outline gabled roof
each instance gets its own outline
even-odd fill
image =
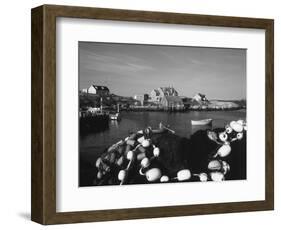
[[[206,95],[199,93],[197,93],[193,98],[193,100],[207,101],[209,100],[207,98]]]
[[[160,89],[164,94],[165,95],[167,96],[177,94],[177,91],[172,87],[160,87]]]
[[[198,94],[201,98],[206,97],[204,94],[198,93]]]
[[[91,85],[97,90],[105,90],[109,91],[108,87],[104,86],[96,85]]]
[[[157,97],[158,96],[160,95],[160,93],[158,89],[154,89],[151,91],[154,91]]]
[[[199,93],[198,93],[193,97],[198,96],[200,96],[202,98],[206,97],[206,95]]]

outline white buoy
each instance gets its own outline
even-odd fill
[[[240,124],[240,123],[233,121],[230,123],[230,127],[236,132],[238,132],[238,133],[243,131],[243,125]]]
[[[243,133],[241,132],[242,133],[237,133],[237,139],[239,140],[243,139]]]
[[[153,150],[153,154],[156,158],[157,157],[160,155],[160,149],[157,147],[156,146]]]
[[[115,144],[119,146],[124,144],[124,140],[121,140]]]
[[[230,128],[231,127],[237,122],[235,121],[231,121],[229,124]]]
[[[211,172],[210,175],[212,180],[216,182],[223,181],[224,179],[224,174],[220,172]]]
[[[221,146],[218,150],[216,155],[220,156],[221,157],[225,157],[229,155],[231,151],[231,146],[229,144],[225,144]]]
[[[143,137],[142,135],[141,137],[137,139],[138,143],[142,143],[145,139],[144,135]]]
[[[126,171],[124,170],[120,170],[118,174],[118,179],[119,181],[123,181],[126,175]]]
[[[183,181],[187,180],[191,178],[191,174],[190,170],[186,169],[185,169],[178,171],[177,176],[178,181]]]
[[[219,134],[219,138],[222,142],[226,142],[226,141],[228,138],[228,136],[226,132],[223,132]]]
[[[139,134],[143,134],[143,130],[140,130],[136,132]]]
[[[149,170],[145,173],[147,179],[149,182],[153,182],[159,179],[160,179],[160,178],[162,174],[161,175],[161,170],[158,168],[153,168]]]
[[[160,182],[168,182],[169,181],[169,177],[165,175],[164,175],[160,178]]]
[[[143,176],[145,176],[145,172],[143,172],[144,167],[143,169],[142,166],[139,170],[139,174]]]
[[[230,170],[230,166],[227,162],[223,161],[222,162],[222,167],[224,176],[227,172],[231,171]]]
[[[116,161],[117,165],[121,166],[122,165],[124,161],[124,157],[122,155],[117,161],[117,163]]]
[[[130,160],[132,160],[134,156],[134,155],[133,151],[128,151],[127,155],[127,159]]]
[[[227,126],[225,129],[226,133],[230,134],[233,130],[230,126]]]
[[[205,173],[200,173],[199,176],[200,181],[202,182],[206,182],[208,179],[208,175]]]
[[[134,140],[129,139],[126,141],[127,145],[129,145],[133,147],[135,146],[136,141]]]
[[[215,160],[213,160],[209,162],[208,167],[209,170],[220,170],[222,166],[220,162],[221,161]]]
[[[245,122],[243,121],[245,120],[237,120],[237,123],[243,126]]]
[[[145,147],[149,147],[150,145],[151,144],[149,139],[144,139],[142,142],[142,146]]]
[[[98,158],[96,161],[95,167],[96,166],[98,169],[100,165],[102,160],[100,159],[102,158]]]
[[[97,174],[97,179],[101,179],[102,177],[102,173],[99,171]]]
[[[141,165],[143,168],[147,168],[150,164],[150,163],[149,159],[145,157],[143,160],[142,158]]]

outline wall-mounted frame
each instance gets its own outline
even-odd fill
[[[163,217],[223,213],[268,210],[273,210],[274,206],[274,77],[274,31],[273,20],[269,19],[247,18],[218,16],[123,10],[66,6],[45,5],[32,9],[32,160],[32,192],[31,219],[42,224],[53,224],[131,219]],[[247,119],[249,124],[248,128],[247,159],[247,179],[242,183],[251,183],[251,179],[256,183],[259,193],[255,195],[249,190],[248,194],[242,197],[242,201],[237,198],[221,197],[191,201],[186,198],[175,200],[175,196],[150,200],[144,196],[138,196],[138,201],[133,200],[127,201],[120,197],[121,201],[116,203],[115,195],[103,197],[100,196],[108,186],[102,187],[79,188],[77,181],[69,179],[78,189],[75,194],[82,190],[93,197],[98,196],[99,200],[108,200],[101,204],[96,201],[80,200],[74,197],[65,198],[65,192],[68,187],[64,187],[65,177],[58,176],[67,166],[68,162],[64,160],[63,155],[58,155],[64,148],[63,144],[72,141],[61,139],[61,133],[65,134],[60,125],[64,118],[59,114],[66,103],[72,104],[73,100],[68,102],[64,95],[74,95],[74,100],[78,94],[77,85],[70,83],[78,74],[77,54],[79,41],[105,43],[148,44],[182,46],[235,47],[247,49],[247,101]],[[163,184],[152,184],[143,188],[139,185],[124,186],[121,192],[134,196],[136,189],[146,189],[154,185],[152,192],[163,191]],[[74,70],[65,59],[73,55],[76,62]],[[64,68],[68,67],[72,72],[74,77],[65,78]],[[260,95],[260,103],[257,108],[252,101],[256,95]],[[257,150],[257,161],[251,161],[252,152]],[[251,75],[256,73],[250,71],[253,66],[259,68],[256,77]],[[224,189],[222,184],[210,182],[212,187],[221,186],[218,190]],[[63,86],[66,78],[70,87],[69,93]],[[176,190],[183,190],[188,183],[177,185]],[[208,43],[203,38],[207,39],[208,35],[217,37]],[[77,128],[75,134],[70,127],[68,134],[77,137]],[[81,204],[86,203],[80,207],[71,204],[71,200]],[[254,172],[259,172],[260,180],[255,179]],[[260,120],[250,119],[251,115],[259,116]],[[77,148],[70,148],[73,153],[78,155]],[[78,44],[72,49],[76,52],[71,51],[71,44]],[[230,36],[226,36],[231,30],[235,32]],[[226,44],[220,39],[225,35]],[[237,44],[248,39],[249,43]],[[256,54],[255,47],[262,47]],[[200,184],[200,189],[205,191],[204,185]],[[242,190],[247,193],[248,186]],[[109,187],[112,191],[118,187]],[[258,93],[252,90],[257,87]],[[66,46],[71,39],[70,46]],[[260,127],[259,131],[253,127]],[[70,158],[69,162],[76,158]]]

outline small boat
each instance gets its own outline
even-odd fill
[[[191,124],[194,125],[211,125],[212,123],[212,119],[204,119],[202,120],[191,120]]]
[[[118,113],[110,114],[109,115],[110,120],[117,120],[117,121],[121,120],[121,118],[120,113],[116,112]]]
[[[114,120],[118,121],[121,120],[120,109],[119,108],[119,104],[117,104],[117,112],[115,113],[109,113],[109,118],[110,120]]]

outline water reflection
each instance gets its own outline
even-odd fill
[[[114,126],[112,127],[118,128],[119,126],[119,122],[121,121],[114,120],[110,120],[110,125],[109,123],[110,127]]]

